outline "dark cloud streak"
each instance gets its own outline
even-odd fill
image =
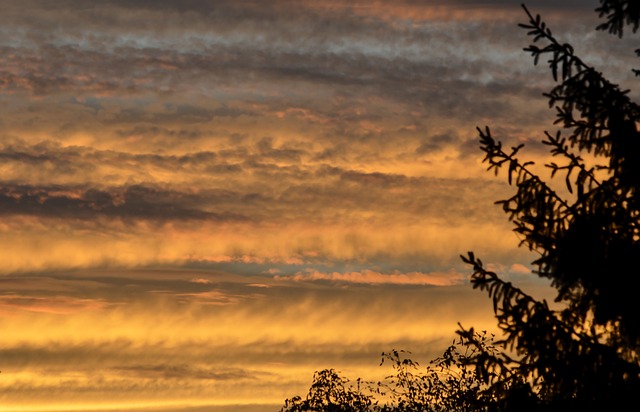
[[[0,191],[0,214],[11,215],[30,215],[54,218],[89,220],[102,216],[112,218],[154,220],[194,220],[229,221],[246,221],[247,217],[228,211],[219,213],[205,211],[188,205],[197,201],[197,196],[159,188],[136,185],[122,188],[115,193],[91,188],[86,189],[62,187],[6,186]],[[74,194],[67,194],[73,190]]]

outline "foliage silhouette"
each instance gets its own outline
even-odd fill
[[[363,388],[361,388],[359,378],[356,386],[350,385],[348,379],[340,376],[338,372],[333,369],[327,369],[314,373],[313,383],[305,400],[298,396],[286,400],[285,405],[282,410],[293,412],[320,411],[333,412],[363,412],[371,410],[372,406],[372,395],[364,393]]]
[[[493,337],[485,331],[478,333],[472,331],[460,335],[441,356],[431,361],[422,373],[419,369],[419,364],[408,357],[408,352],[394,350],[388,353],[383,353],[382,363],[390,363],[395,372],[379,382],[365,382],[359,379],[353,384],[332,369],[316,372],[308,394],[304,399],[299,396],[286,400],[281,412],[418,412],[444,412],[453,410],[468,411],[478,411],[485,410],[499,401],[498,395],[492,386],[486,384],[476,376],[476,371],[471,360],[484,355],[498,357],[503,356],[493,344]]]
[[[522,6],[529,20],[521,25],[532,38],[532,44],[524,49],[532,55],[535,64],[546,59],[556,85],[545,95],[557,115],[556,122],[564,131],[546,132],[542,142],[548,146],[555,161],[548,164],[551,176],[547,182],[536,173],[532,162],[519,160],[522,145],[507,149],[493,136],[489,127],[478,128],[481,149],[489,170],[506,172],[508,183],[516,188],[514,196],[497,202],[513,223],[523,245],[539,254],[533,265],[538,276],[549,279],[557,292],[556,300],[564,309],[552,309],[546,301],[536,299],[484,267],[482,261],[471,252],[461,258],[473,267],[472,287],[487,292],[492,301],[498,325],[503,333],[500,340],[488,342],[485,335],[460,327],[458,340],[423,373],[412,373],[416,364],[394,352],[386,357],[394,363],[396,374],[368,394],[356,387],[357,396],[346,398],[355,409],[326,409],[312,396],[307,398],[306,409],[294,409],[289,401],[281,411],[369,410],[390,411],[445,411],[624,410],[635,403],[640,389],[640,318],[636,301],[640,259],[640,135],[636,127],[640,119],[640,107],[629,98],[627,91],[612,83],[576,55],[571,45],[559,42],[539,16]],[[635,33],[640,25],[640,3],[634,0],[601,0],[596,12],[606,20],[596,28],[622,38],[626,25]]]

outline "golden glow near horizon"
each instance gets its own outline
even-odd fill
[[[452,340],[458,324],[495,330],[489,299],[468,286],[469,269],[458,258],[471,249],[505,276],[543,295],[549,292],[530,273],[531,253],[517,248],[518,239],[494,201],[510,195],[509,187],[484,170],[474,127],[490,124],[497,135],[527,145],[527,155],[543,165],[546,154],[536,141],[554,118],[540,94],[552,84],[544,68],[535,68],[521,50],[527,40],[517,27],[520,9],[499,1],[473,2],[289,1],[68,1],[60,5],[41,0],[5,0],[0,18],[0,343],[0,411],[274,411],[288,397],[306,392],[314,371],[334,367],[350,377],[380,379],[390,371],[378,365],[381,352],[404,348],[424,362],[440,354]],[[590,44],[608,40],[605,33],[590,35],[598,20],[588,5],[547,5],[538,9],[590,59],[623,85],[634,77],[622,57],[593,55]]]

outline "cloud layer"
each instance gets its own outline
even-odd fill
[[[545,296],[549,292],[530,275],[531,253],[517,248],[518,239],[494,202],[509,195],[510,189],[484,170],[474,128],[488,126],[509,144],[527,143],[526,153],[541,166],[548,155],[536,141],[555,119],[541,94],[553,85],[544,67],[534,67],[522,50],[528,40],[516,24],[526,17],[518,6],[506,1],[289,1],[149,1],[5,0],[0,18],[0,324],[4,334],[0,349],[0,402],[13,410],[198,410],[213,405],[220,410],[244,410],[237,403],[272,405],[305,389],[314,370],[334,366],[353,376],[376,376],[387,373],[376,366],[381,350],[410,349],[419,357],[437,356],[451,339],[458,321],[479,327],[494,327],[489,299],[471,290],[459,255],[471,249],[509,277]],[[581,55],[625,88],[633,84],[633,37],[616,42],[606,33],[595,33],[597,2],[539,0],[527,6],[543,14],[561,40],[571,41]]]

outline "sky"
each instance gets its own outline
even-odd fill
[[[350,378],[380,379],[391,371],[380,365],[380,353],[401,348],[423,363],[441,354],[451,342],[459,325],[496,330],[490,299],[469,285],[470,268],[458,256],[472,250],[501,275],[536,295],[554,298],[547,285],[530,272],[534,255],[521,247],[505,214],[493,203],[512,193],[504,178],[485,171],[475,127],[489,126],[506,145],[525,143],[524,155],[541,166],[548,156],[539,141],[545,130],[555,131],[554,116],[542,94],[554,85],[544,62],[537,67],[522,49],[529,44],[525,31],[516,25],[527,20],[518,2],[492,0],[348,0],[153,0],[2,0],[0,19],[0,383],[0,411],[278,411],[285,398],[306,393],[315,370],[334,368]],[[580,56],[625,88],[633,88],[634,36],[619,39],[595,30],[597,1],[537,1],[527,2],[533,13],[540,13],[561,41],[571,42]]]

